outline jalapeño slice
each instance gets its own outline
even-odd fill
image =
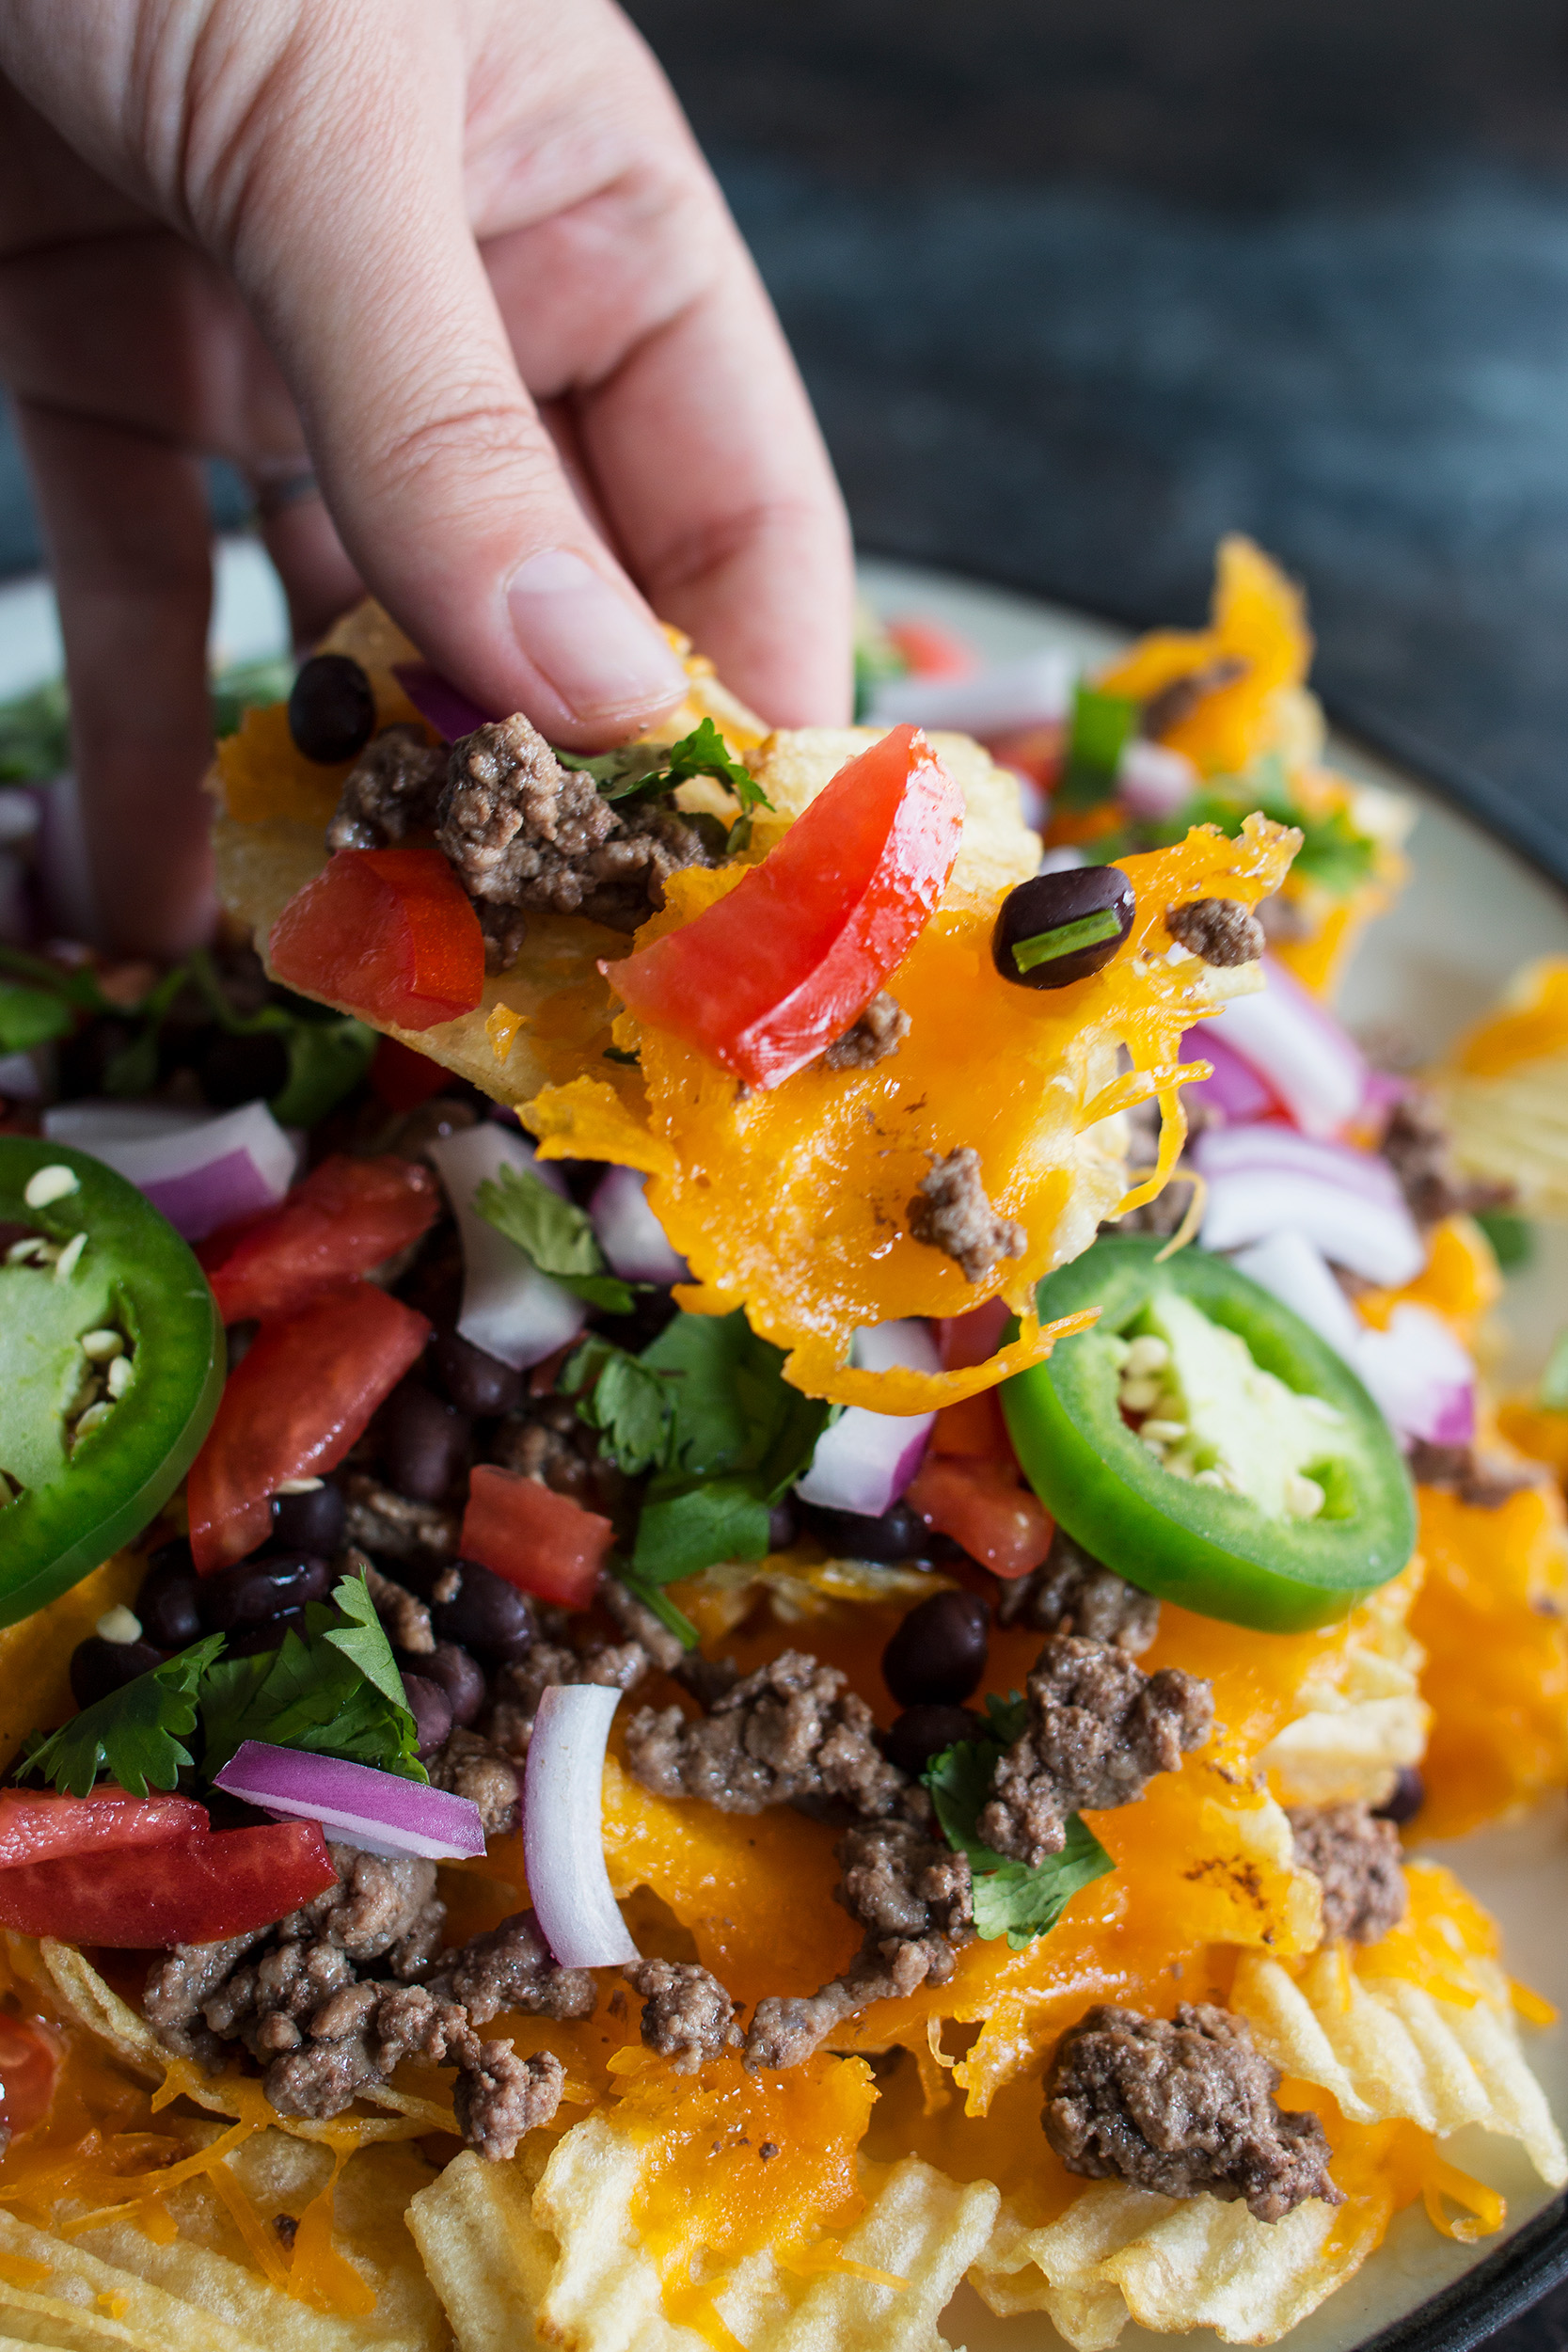
[[[1259,1630],[1291,1633],[1331,1623],[1408,1564],[1417,1536],[1414,1497],[1402,1455],[1378,1408],[1342,1359],[1273,1295],[1217,1258],[1190,1248],[1159,1264],[1159,1237],[1107,1237],[1038,1285],[1042,1320],[1100,1305],[1095,1327],[1058,1343],[1051,1359],[1005,1383],[1001,1395],[1011,1438],[1030,1484],[1071,1537],[1133,1584],[1198,1613]],[[1131,1359],[1164,1359],[1154,1382],[1129,1380],[1129,1354],[1136,1341],[1156,1342]],[[1126,1412],[1163,1383],[1158,1416]]]
[[[168,1498],[200,1445],[223,1391],[224,1334],[210,1287],[187,1245],[139,1191],[89,1154],[38,1138],[0,1136],[0,1625],[12,1623],[55,1598],[141,1530]]]

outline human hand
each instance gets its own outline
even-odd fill
[[[302,641],[369,586],[431,659],[484,707],[525,710],[552,740],[589,749],[624,738],[679,697],[682,680],[645,603],[689,632],[733,687],[776,724],[841,721],[848,692],[850,574],[845,517],[804,394],[752,264],[657,65],[611,0],[21,0],[0,13],[0,370],[13,391],[60,599],[78,767],[105,934],[122,948],[177,953],[212,921],[202,771],[211,754],[205,682],[210,532],[198,453],[227,455],[251,479]],[[279,498],[311,468],[322,498]]]

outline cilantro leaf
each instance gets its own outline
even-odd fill
[[[477,1213],[515,1244],[534,1266],[590,1305],[618,1315],[633,1311],[632,1286],[609,1273],[588,1213],[552,1190],[533,1170],[502,1165],[496,1179],[483,1181],[476,1189],[472,1202]]]
[[[406,1707],[404,1690],[388,1638],[378,1618],[364,1573],[342,1576],[333,1589],[332,1600],[349,1624],[325,1632],[325,1640],[347,1658],[368,1683],[399,1709]]]
[[[1017,1951],[1055,1926],[1071,1896],[1116,1867],[1112,1859],[1075,1812],[1068,1817],[1064,1848],[1036,1868],[999,1854],[977,1839],[976,1822],[991,1793],[997,1761],[1027,1724],[1027,1706],[1014,1693],[1005,1702],[991,1695],[987,1701],[992,1737],[956,1744],[933,1759],[924,1776],[947,1842],[969,1857],[973,1878],[973,1904],[976,1931],[983,1941],[1006,1935],[1010,1948]]]
[[[754,1482],[742,1475],[697,1481],[652,1482],[640,1517],[633,1556],[634,1572],[657,1584],[682,1579],[723,1561],[763,1560],[768,1549],[770,1509],[757,1492]]]
[[[640,742],[604,755],[585,755],[557,749],[556,755],[562,766],[592,775],[602,795],[613,803],[652,798],[671,792],[681,784],[705,774],[725,786],[740,803],[743,821],[756,806],[773,806],[747,769],[731,757],[723,737],[712,719],[705,717],[691,733],[669,747]],[[738,824],[729,835],[734,848],[743,847],[750,834],[737,841]]]
[[[705,774],[725,785],[739,802],[743,812],[749,812],[758,806],[773,807],[747,769],[731,757],[721,732],[711,718],[705,717],[695,730],[671,747],[667,755],[667,775],[671,786]]]
[[[574,1398],[578,1417],[605,1438],[599,1452],[627,1475],[637,1476],[665,1457],[672,1412],[671,1384],[676,1375],[657,1371],[600,1334],[587,1338],[568,1359],[557,1383],[562,1392]]]
[[[145,1797],[150,1787],[166,1791],[176,1788],[180,1772],[194,1761],[182,1740],[197,1724],[197,1686],[224,1647],[224,1636],[214,1633],[83,1710],[52,1734],[29,1740],[23,1775],[42,1775],[60,1792],[85,1797],[104,1771],[133,1796]]]
[[[204,1771],[211,1779],[247,1739],[363,1763],[422,1782],[427,1776],[417,1756],[415,1725],[389,1647],[377,1623],[363,1579],[344,1578],[334,1590],[335,1608],[314,1603],[305,1613],[305,1637],[291,1629],[277,1651],[219,1661],[209,1670],[200,1686],[200,1706],[205,1741]]]

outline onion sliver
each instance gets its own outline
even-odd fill
[[[606,1259],[614,1273],[627,1281],[650,1281],[663,1286],[688,1280],[689,1273],[686,1261],[673,1248],[645,1197],[646,1177],[639,1170],[612,1166],[597,1184],[589,1201],[589,1212]]]
[[[1227,1122],[1246,1123],[1269,1119],[1279,1107],[1270,1090],[1250,1066],[1227,1046],[1216,1029],[1195,1027],[1184,1033],[1180,1054],[1182,1062],[1204,1060],[1210,1063],[1213,1073],[1208,1080],[1196,1082],[1183,1089],[1183,1101],[1200,1103],[1204,1108],[1220,1113]]]
[[[1044,649],[963,677],[920,675],[886,680],[874,691],[872,722],[882,728],[908,721],[927,729],[949,729],[984,738],[1064,720],[1072,697],[1073,664],[1060,649]]]
[[[1238,1271],[1250,1278],[1294,1312],[1354,1367],[1364,1329],[1321,1251],[1301,1231],[1286,1227],[1237,1253],[1231,1262]]]
[[[533,1149],[515,1132],[487,1120],[428,1145],[457,1220],[465,1263],[465,1283],[457,1332],[469,1343],[518,1371],[541,1362],[577,1336],[586,1318],[587,1307],[561,1285],[537,1271],[518,1248],[475,1212],[472,1200],[480,1184],[497,1179],[503,1166],[534,1173],[555,1192],[565,1193],[558,1169],[537,1162]]]
[[[1262,993],[1234,998],[1216,1018],[1224,1042],[1255,1071],[1306,1135],[1322,1137],[1335,1136],[1361,1108],[1369,1076],[1364,1057],[1343,1028],[1281,965],[1265,957],[1266,988]],[[1197,1028],[1206,1036],[1212,1025],[1204,1022]]]
[[[486,714],[437,672],[422,662],[394,663],[392,673],[419,712],[449,744],[488,723]]]
[[[1404,1207],[1403,1192],[1389,1162],[1379,1155],[1337,1143],[1311,1139],[1278,1122],[1206,1131],[1194,1144],[1194,1157],[1200,1171],[1211,1183],[1228,1176],[1281,1173],[1307,1176],[1387,1207]]]
[[[1469,1445],[1475,1435],[1475,1370],[1470,1359],[1437,1315],[1411,1302],[1395,1308],[1387,1330],[1366,1329],[1361,1333],[1354,1367],[1389,1423],[1405,1438],[1443,1446]]]
[[[797,1484],[796,1491],[808,1504],[878,1518],[901,1497],[922,1461],[935,1420],[934,1412],[898,1417],[850,1406],[821,1435],[806,1474]],[[931,1373],[941,1369],[941,1350],[932,1327],[917,1319],[902,1319],[856,1332],[850,1360],[877,1373],[898,1367]]]
[[[620,1694],[612,1688],[570,1683],[546,1689],[540,1701],[528,1750],[523,1800],[526,1876],[536,1917],[554,1958],[563,1968],[622,1965],[640,1957],[615,1903],[604,1860],[602,1836],[602,1777],[609,1729]]]
[[[331,1839],[388,1857],[466,1858],[483,1854],[486,1844],[480,1808],[472,1801],[372,1767],[248,1740],[214,1777],[214,1786],[276,1816],[318,1820]]]
[[[1426,1263],[1426,1249],[1391,1169],[1374,1156],[1312,1141],[1277,1127],[1259,1126],[1204,1134],[1195,1148],[1195,1161],[1209,1185],[1202,1232],[1204,1248],[1230,1251],[1291,1230],[1306,1235],[1326,1258],[1374,1283],[1395,1287],[1413,1279]]]
[[[262,1101],[212,1117],[188,1117],[152,1105],[87,1102],[57,1105],[44,1116],[45,1135],[91,1153],[136,1186],[187,1240],[199,1240],[228,1223],[257,1215],[279,1201],[294,1180],[296,1149]]]

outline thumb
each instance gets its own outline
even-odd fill
[[[549,739],[578,746],[621,739],[682,698],[686,678],[658,625],[586,519],[520,377],[466,214],[463,184],[464,56],[444,13],[377,3],[373,26],[353,7],[322,11],[329,40],[318,40],[301,18],[307,59],[270,78],[266,117],[233,181],[231,267],[294,392],[324,493],[357,572],[425,654],[485,709],[525,711]]]

